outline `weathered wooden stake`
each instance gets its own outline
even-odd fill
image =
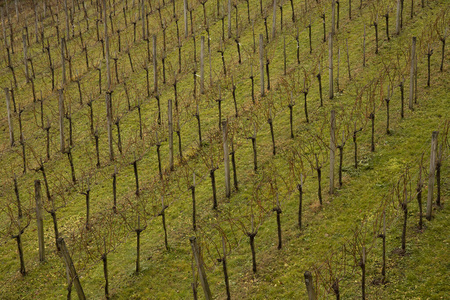
[[[9,95],[9,88],[4,88],[5,95],[6,99],[7,115],[8,120],[9,132],[10,142],[10,146],[13,147],[15,143],[14,136],[14,132],[11,115],[11,107]]]
[[[38,236],[39,254],[39,261],[41,262],[45,261],[45,250],[44,237],[43,218],[42,211],[43,207],[41,193],[41,187],[40,180],[36,180],[34,181],[35,185],[35,195],[36,209],[37,231]]]
[[[431,220],[432,214],[433,191],[434,187],[435,179],[436,164],[437,152],[437,145],[438,131],[433,131],[432,136],[431,146],[430,163],[429,179],[428,186],[427,208],[426,215],[427,220]]]
[[[231,194],[230,173],[229,157],[228,142],[228,131],[227,127],[228,123],[227,121],[223,121],[222,124],[223,136],[223,140],[224,160],[225,180],[225,183],[226,197],[230,199]]]
[[[208,300],[212,299],[212,295],[209,286],[207,279],[203,261],[196,238],[195,236],[194,236],[190,238],[190,241],[197,268],[200,279],[201,284],[204,291],[205,299]]]
[[[265,96],[264,77],[264,52],[263,36],[264,35],[260,34],[259,39],[259,50],[260,70],[260,79],[261,93],[261,97],[263,97]]]
[[[306,288],[307,294],[309,300],[316,300],[316,294],[314,290],[313,280],[312,275],[309,271],[306,271],[304,274]]]
[[[335,158],[336,144],[335,137],[336,125],[336,121],[335,110],[331,110],[330,123],[331,123],[330,134],[330,172],[329,176],[330,180],[330,191],[329,189],[330,194],[334,194],[334,172]]]
[[[414,83],[415,67],[416,53],[415,55],[416,47],[416,39],[415,35],[412,39],[411,57],[410,58],[411,62],[410,73],[410,83],[409,102],[409,109],[413,110],[413,106],[414,88]]]
[[[65,113],[64,104],[63,93],[63,89],[58,89],[59,95],[59,121],[60,141],[60,150],[63,154],[65,151],[65,144],[64,125],[64,119]]]
[[[57,241],[57,245],[58,243],[64,261],[66,265],[66,268],[70,276],[71,281],[74,283],[77,294],[79,299],[82,300],[86,299],[77,273],[76,271],[68,250],[66,246],[65,242],[63,238],[58,238]]]

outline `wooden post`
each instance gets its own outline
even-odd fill
[[[28,83],[30,80],[28,65],[27,51],[27,47],[26,36],[25,34],[22,35],[23,41],[23,46],[24,62],[25,70],[26,82]]]
[[[366,299],[365,292],[365,273],[366,255],[365,247],[362,247],[362,258],[360,264],[360,266],[362,270],[362,281],[361,285],[362,293],[362,299],[364,300]]]
[[[202,258],[199,249],[195,236],[194,236],[190,238],[190,241],[193,253],[197,267],[200,280],[205,295],[205,299],[208,300],[212,299],[212,295],[210,290],[205,271]]]
[[[201,36],[201,43],[200,62],[200,93],[203,94],[204,94],[204,50],[205,36]]]
[[[106,111],[107,121],[108,141],[109,149],[109,153],[110,161],[114,161],[113,141],[112,132],[112,123],[113,125],[112,116],[112,110],[111,105],[112,107],[111,98],[111,92],[107,90],[105,98],[106,106],[107,113]]]
[[[302,225],[302,211],[303,193],[303,175],[301,175],[300,185],[299,183],[297,186],[297,188],[299,192],[299,202],[298,217],[298,221],[299,229],[301,229]]]
[[[273,12],[272,29],[272,38],[274,41],[276,34],[276,12],[277,4],[277,0],[274,0],[273,3]]]
[[[231,38],[231,0],[228,0],[228,6],[227,4],[228,12],[228,38]]]
[[[230,177],[230,166],[229,161],[228,140],[227,121],[223,121],[222,123],[223,137],[223,141],[224,159],[225,179],[226,198],[230,198],[231,194]]]
[[[156,45],[157,39],[156,40],[156,35],[155,33],[152,37],[153,43],[153,60],[154,78],[154,91],[156,95],[158,92],[158,79],[157,60],[157,49]]]
[[[305,282],[307,293],[308,299],[311,300],[316,300],[316,295],[314,289],[312,275],[309,271],[306,271],[304,274]]]
[[[427,220],[431,220],[432,212],[433,191],[434,187],[435,177],[436,164],[437,152],[437,145],[438,131],[433,131],[432,136],[431,146],[430,163],[429,179],[428,186],[427,208],[426,215]]]
[[[366,44],[366,25],[364,25],[364,30],[363,45],[363,67],[367,66],[366,65],[366,58],[365,54]]]
[[[336,20],[335,22],[336,16],[336,11],[335,6],[336,8],[336,2],[335,0],[331,0],[331,6],[332,10],[331,15],[331,35],[334,36],[335,32],[335,26]]]
[[[333,35],[331,32],[329,35],[329,99],[333,99],[334,92],[333,81]]]
[[[227,296],[227,300],[230,300],[231,298],[229,286],[229,280],[228,276],[226,260],[227,260],[226,255],[226,250],[225,239],[223,235],[222,236],[222,244],[223,256],[220,260],[222,261],[224,275],[226,290]]]
[[[44,234],[43,222],[42,209],[42,204],[41,189],[40,180],[35,180],[35,195],[36,209],[37,229],[38,233],[39,255],[39,259],[41,262],[45,261],[45,255]]]
[[[62,76],[62,82],[61,84],[63,88],[66,84],[66,78],[65,61],[65,56],[64,52],[65,46],[65,39],[63,36],[61,39],[61,54]],[[54,66],[51,67],[54,68]]]
[[[59,121],[60,141],[60,150],[63,154],[65,150],[65,145],[64,126],[64,119],[65,113],[64,104],[63,93],[63,89],[58,89],[59,97]]]
[[[192,214],[193,230],[196,231],[196,209],[195,192],[195,170],[193,173],[193,183],[190,187],[190,188],[192,192],[192,205],[193,211],[192,209]]]
[[[169,167],[172,172],[174,169],[174,161],[173,156],[174,158],[173,151],[173,127],[172,108],[172,99],[169,99],[168,102],[168,120],[169,140]]]
[[[6,98],[7,114],[9,130],[10,142],[11,147],[14,146],[15,141],[14,140],[14,133],[11,115],[11,107],[9,95],[9,88],[4,88],[4,90]]]
[[[77,294],[79,299],[81,300],[85,300],[86,298],[83,291],[80,281],[71,258],[68,250],[66,246],[65,242],[63,238],[57,238],[57,243],[60,249],[61,249],[61,253],[64,261],[66,265],[66,268],[70,276],[71,281],[74,283]]]
[[[330,134],[330,172],[329,176],[330,180],[330,191],[329,189],[330,194],[334,194],[334,174],[335,156],[336,144],[335,137],[336,123],[335,110],[331,110],[331,114],[330,121],[331,125]]]
[[[187,0],[184,0],[184,16],[185,38],[187,38],[188,34],[188,20],[187,13],[188,9],[187,4]]]
[[[260,56],[259,54],[260,66],[260,79],[261,93],[261,97],[264,97],[265,94],[264,89],[264,53],[263,34],[260,34],[259,39],[259,48]]]
[[[68,11],[68,9],[67,0],[64,0],[65,19],[66,23],[66,36],[68,40],[70,36],[69,16]],[[104,1],[103,3],[105,3]]]
[[[277,196],[276,203],[276,207],[272,210],[276,212],[277,222],[278,243],[278,245],[277,249],[280,250],[282,247],[282,241],[281,222],[281,214],[282,212],[278,197],[278,193]]]
[[[410,83],[409,102],[409,107],[412,111],[413,109],[414,87],[415,64],[416,54],[415,56],[416,42],[416,37],[414,36],[413,35],[412,40],[411,56],[410,58],[411,62],[410,73]]]

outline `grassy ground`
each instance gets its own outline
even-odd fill
[[[306,298],[303,272],[311,269],[320,298],[331,298],[330,279],[339,278],[342,298],[360,298],[360,269],[356,266],[363,244],[367,247],[367,299],[444,299],[449,292],[444,279],[449,276],[447,200],[450,193],[446,145],[442,167],[442,208],[435,208],[432,222],[426,221],[422,231],[417,230],[418,210],[414,192],[409,193],[406,253],[400,255],[402,213],[392,189],[408,167],[410,169],[410,181],[414,191],[420,160],[424,152],[424,169],[428,169],[431,132],[439,129],[441,136],[449,119],[448,73],[439,71],[441,45],[432,24],[447,8],[444,1],[434,1],[423,8],[416,2],[414,17],[410,20],[410,3],[405,3],[404,26],[400,36],[394,36],[395,2],[353,4],[352,20],[347,17],[348,3],[340,3],[340,26],[334,42],[334,67],[337,68],[337,53],[340,48],[339,90],[333,100],[328,100],[328,43],[322,43],[322,10],[330,27],[330,3],[311,3],[306,14],[303,3],[295,3],[297,21],[294,27],[291,20],[290,2],[283,3],[283,31],[279,30],[280,10],[277,10],[277,36],[266,45],[265,54],[270,61],[270,90],[264,98],[260,97],[258,50],[253,54],[252,26],[246,20],[246,2],[239,2],[238,7],[242,63],[238,63],[236,43],[231,38],[224,41],[227,75],[223,74],[221,57],[218,51],[223,21],[215,16],[215,2],[207,1],[208,20],[210,20],[212,83],[210,80],[209,63],[205,63],[206,94],[193,98],[194,45],[191,35],[185,40],[182,15],[178,23],[182,37],[182,72],[177,74],[179,107],[174,117],[180,121],[184,161],[177,160],[174,172],[166,172],[162,181],[159,176],[156,156],[156,130],[161,141],[161,157],[165,171],[168,167],[167,100],[173,98],[174,72],[179,69],[175,22],[167,23],[167,84],[162,84],[162,71],[159,72],[162,121],[159,126],[156,97],[147,97],[146,75],[147,43],[141,39],[141,23],[137,22],[137,42],[133,43],[133,19],[137,8],[127,11],[128,27],[121,33],[121,46],[129,44],[135,71],[131,70],[126,52],[118,53],[119,84],[113,70],[113,115],[120,118],[123,154],[118,154],[117,128],[114,128],[115,163],[108,162],[104,93],[106,84],[105,62],[98,66],[102,69],[103,93],[98,92],[98,71],[91,66],[102,59],[101,43],[96,38],[95,21],[91,20],[89,32],[83,20],[79,26],[88,45],[90,67],[87,68],[79,37],[68,41],[74,74],[80,74],[84,104],[79,104],[77,83],[71,82],[65,87],[66,110],[72,111],[74,145],[73,150],[77,183],[73,185],[67,155],[59,153],[57,92],[52,90],[47,54],[42,52],[40,43],[30,43],[29,56],[33,57],[36,91],[42,91],[45,116],[51,121],[51,159],[44,164],[57,208],[59,231],[66,240],[87,297],[96,299],[104,297],[103,267],[101,257],[104,237],[108,253],[110,293],[113,299],[148,299],[192,298],[192,253],[188,237],[196,235],[202,246],[206,270],[214,298],[226,298],[221,264],[221,236],[225,237],[232,298],[266,299]],[[12,58],[20,85],[14,91],[16,100],[25,110],[21,116],[28,160],[27,174],[22,174],[22,146],[9,147],[5,106],[1,107],[1,209],[2,249],[0,257],[2,297],[6,299],[65,298],[67,286],[63,261],[56,252],[50,214],[44,219],[47,259],[45,263],[39,263],[34,219],[34,179],[43,179],[41,173],[32,171],[45,156],[45,131],[40,128],[40,103],[33,103],[30,84],[25,84],[18,33]],[[228,118],[236,151],[239,190],[228,200],[224,193],[223,150],[216,103],[221,88],[223,118]],[[334,195],[328,195],[329,150],[328,146],[330,109],[337,110],[338,143],[346,135],[343,185]],[[414,112],[405,108],[405,119],[400,118],[400,93],[397,85],[405,77],[405,101],[409,101],[409,54],[412,35],[418,36],[418,86]],[[19,191],[30,226],[22,234],[27,275],[21,277],[16,242],[9,236],[17,232],[15,197],[12,182],[13,173],[18,175]],[[379,233],[381,212],[387,210],[387,284],[374,284],[381,275],[381,239],[375,237]],[[93,98],[94,126],[99,129],[101,168],[96,168],[95,143],[89,127],[88,100]],[[60,54],[54,29],[47,29],[52,57],[55,61],[56,86],[61,82]],[[197,58],[199,58],[200,36],[205,35],[201,5],[193,2]],[[258,272],[253,274],[247,231],[250,231],[252,214],[258,233],[255,239]],[[272,212],[277,194],[282,208],[283,249],[277,250],[276,214]],[[211,184],[208,178],[211,161],[220,168],[216,172],[219,210],[212,210]],[[301,173],[305,179],[302,229],[297,228],[298,194],[296,187]],[[255,34],[265,34],[258,1],[249,1]],[[169,206],[166,213],[170,251],[165,250],[160,216],[161,195]],[[135,273],[136,235],[138,214],[142,226],[147,226],[141,235],[141,272]],[[322,164],[322,193],[324,198],[321,207],[317,195],[317,173],[310,164],[317,153]],[[196,172],[197,231],[192,230],[191,173]],[[364,129],[358,134],[359,168],[353,168],[351,133],[354,126]],[[162,52],[162,33],[157,12],[149,15],[150,33],[158,34],[158,53]],[[91,230],[85,230],[85,191],[89,180],[91,190]],[[435,52],[431,57],[432,87],[426,87],[426,49],[428,40]],[[112,174],[118,168],[118,215],[112,212]],[[395,86],[390,105],[390,134],[387,135],[385,97],[388,85]],[[257,127],[258,166],[257,174],[253,170],[252,142],[247,139]],[[139,157],[140,197],[135,197],[132,161]],[[140,139],[138,109],[128,111],[124,81],[133,106],[141,103],[143,138]],[[289,138],[289,109],[291,91],[296,105],[294,107],[294,139]],[[375,106],[375,152],[370,151],[371,128],[368,116]],[[199,105],[204,146],[198,147],[197,120],[192,116]],[[379,54],[375,55],[374,27],[370,26],[379,12]],[[390,7],[390,41],[387,41],[381,15]],[[3,87],[13,79],[4,59],[0,76]],[[272,115],[277,152],[274,157],[267,119]],[[304,119],[303,82],[308,88],[309,123]],[[324,106],[319,107],[318,65],[321,64]],[[251,104],[250,65],[255,75],[256,104]],[[118,3],[114,26],[126,26],[121,12],[124,3]],[[232,77],[236,85],[238,116],[236,117],[231,91]],[[362,38],[366,26],[366,67],[362,67]],[[346,38],[349,46],[352,81],[347,77]],[[272,19],[272,1],[264,1],[268,25]],[[308,33],[305,27],[312,20],[312,54],[309,54]],[[111,37],[111,54],[118,52],[118,34]],[[283,39],[286,41],[287,75],[283,75]],[[300,65],[296,61],[297,42],[294,40],[299,27]],[[334,260],[346,245],[345,264]],[[166,19],[173,14],[171,4],[161,10]],[[150,91],[153,90],[153,69],[149,64]],[[354,243],[356,229],[366,236]],[[18,139],[18,116],[14,114],[14,128]],[[176,2],[178,15],[182,13],[182,2]],[[89,14],[95,15],[95,8],[87,4]],[[76,12],[76,19],[83,19],[83,13]],[[34,16],[25,8],[23,15]],[[47,210],[52,205],[45,199]]]

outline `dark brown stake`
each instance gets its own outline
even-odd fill
[[[276,155],[276,150],[274,134],[273,125],[273,121],[270,115],[268,120],[269,121],[267,121],[270,127],[270,130],[272,139],[272,143],[273,155]]]
[[[86,191],[85,192],[81,192],[81,194],[85,195],[86,205],[86,219],[85,226],[88,231],[90,228],[89,222],[90,218],[90,193],[89,178],[88,180],[88,186]]]
[[[292,92],[291,95],[291,100],[288,106],[290,113],[290,136],[293,140],[294,137],[293,128],[293,108],[295,104],[295,103],[292,98]]]
[[[375,54],[378,54],[378,23],[375,21],[374,23],[373,21],[373,25],[375,30],[375,35],[376,45]]]
[[[315,155],[316,162],[316,166],[315,168],[317,172],[318,178],[318,194],[320,205],[322,205],[322,200],[321,183],[321,171],[322,165],[319,165],[318,157],[316,153]]]
[[[430,87],[430,72],[431,66],[430,68],[431,60],[431,56],[433,53],[433,49],[431,49],[430,45],[428,45],[427,60],[428,73],[427,82],[427,87]]]
[[[337,147],[339,151],[339,187],[342,187],[343,183],[342,182],[342,175],[343,157],[343,149],[345,145],[345,141],[344,140],[342,144],[337,146]]]
[[[270,79],[269,66],[270,62],[268,58],[266,61],[266,65],[267,81],[267,89],[270,90]]]
[[[163,178],[162,168],[161,161],[160,150],[161,144],[158,137],[158,133],[156,131],[156,147],[158,162],[158,166],[159,174],[161,181]]]
[[[193,184],[191,185],[189,189],[191,189],[192,193],[192,218],[193,230],[196,231],[196,209],[195,192],[195,173],[193,173]]]
[[[105,288],[104,286],[105,293],[105,297],[106,299],[110,299],[109,292],[109,284],[108,275],[107,258],[107,254],[106,252],[102,254],[101,258],[103,263],[103,267],[105,282]]]
[[[257,234],[257,229],[256,231],[248,232],[247,231],[247,236],[248,236],[250,240],[250,244],[252,256],[252,269],[255,274],[257,271],[256,257],[255,248],[254,239]],[[253,218],[252,219],[253,221]]]
[[[326,25],[325,18],[325,14],[322,14],[320,17],[322,18],[323,26],[323,42],[326,42]]]
[[[164,232],[164,236],[165,246],[166,250],[169,250],[168,241],[166,225],[165,215],[165,211],[168,207],[168,205],[164,205],[164,199],[163,197],[161,198],[162,204],[162,209],[160,213],[157,215],[162,217],[162,223]]]
[[[71,171],[72,181],[75,186],[77,179],[76,181],[74,166],[72,154],[72,147],[68,147],[67,152],[69,162],[71,169]]]
[[[366,299],[365,292],[365,276],[366,278],[365,270],[366,258],[365,251],[365,247],[362,247],[362,257],[360,261],[360,265],[362,272],[362,280],[361,285],[362,295],[362,299],[364,300]]]
[[[136,229],[135,230],[137,236],[136,245],[137,256],[136,257],[136,267],[135,272],[138,273],[140,272],[140,236],[141,232],[146,228],[141,228],[140,225],[140,216],[138,216],[138,225]]]
[[[214,167],[212,163],[212,167],[210,170],[210,175],[212,188],[213,196],[213,209],[217,209],[218,203],[217,205],[216,187],[215,176],[215,172],[218,168],[218,166]]]
[[[275,208],[272,210],[276,212],[277,221],[278,243],[278,249],[279,251],[282,247],[282,241],[281,224],[281,214],[282,212],[279,201],[278,200],[278,194],[277,197],[277,204]]]
[[[135,193],[138,197],[140,193],[139,184],[139,180],[138,175],[137,162],[136,157],[135,159],[132,163],[134,170],[136,186],[136,190]]]
[[[121,155],[122,153],[122,142],[121,138],[120,123],[120,119],[121,118],[117,117],[114,123],[115,123],[116,127],[117,127],[118,143],[118,149]]]
[[[375,126],[375,115],[373,111],[372,113],[370,113],[369,117],[371,120],[371,152],[374,152],[375,150],[374,136],[375,132],[374,128]]]
[[[404,116],[404,78],[402,78],[402,80],[399,85],[401,94],[401,117],[403,120]]]
[[[117,186],[116,188],[117,180],[117,166],[114,167],[114,172],[112,176],[113,178],[112,184],[113,186],[113,210],[116,214],[117,212]]]
[[[299,229],[301,229],[302,225],[302,211],[303,193],[303,178],[301,178],[301,183],[296,185],[299,192],[299,202],[298,217],[298,221]]]
[[[229,281],[227,269],[226,258],[226,249],[225,240],[224,236],[222,236],[222,240],[223,256],[220,258],[218,260],[219,263],[222,262],[225,283],[227,296],[227,300],[230,300],[231,298],[229,285]]]
[[[320,69],[320,65],[319,68],[319,73],[315,76],[318,78],[319,86],[320,103],[320,107],[324,106],[323,105],[322,89],[321,74]]]
[[[99,148],[99,138],[98,129],[96,129],[94,133],[95,142],[96,152],[97,161],[96,166],[98,168],[100,167],[100,163]]]
[[[196,112],[194,115],[197,120],[198,124],[198,130],[199,142],[199,146],[202,147],[203,145],[202,141],[201,128],[201,122],[200,120],[199,107],[197,103]]]

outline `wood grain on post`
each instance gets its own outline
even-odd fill
[[[333,99],[334,92],[333,87],[333,35],[331,32],[329,35],[329,99]]]
[[[264,49],[263,38],[263,34],[260,34],[259,39],[259,50],[260,70],[260,76],[261,96],[262,98],[265,94],[264,89]]]
[[[201,36],[201,42],[200,61],[200,93],[203,94],[204,94],[204,52],[205,36]]]
[[[43,218],[42,211],[43,205],[42,207],[41,187],[40,180],[35,180],[35,193],[36,211],[37,229],[38,233],[39,255],[39,259],[41,262],[45,261],[45,252],[44,237]]]
[[[63,89],[58,89],[59,97],[59,121],[60,141],[60,151],[63,152],[65,151],[65,144],[64,125],[64,120],[65,112],[63,94]]]
[[[330,180],[329,185],[330,183],[330,191],[329,189],[330,194],[334,194],[334,174],[335,156],[336,144],[335,137],[336,123],[335,110],[331,110],[330,125],[331,125],[330,134],[330,172],[329,176]]]
[[[109,50],[109,44],[108,29],[106,13],[106,0],[103,0],[103,13],[104,17],[103,21],[104,25],[104,29],[105,49],[106,66],[107,78],[107,91],[109,91],[111,87],[111,78],[110,69]]]
[[[173,156],[174,158],[173,151],[173,123],[172,104],[172,99],[169,99],[168,102],[168,119],[169,139],[169,167],[171,171],[174,169],[174,163]]]
[[[409,103],[409,107],[412,111],[413,107],[414,89],[414,85],[415,65],[415,61],[416,57],[415,53],[416,47],[416,38],[415,35],[412,39],[411,58],[410,57],[411,62],[410,73],[410,84]]]
[[[316,300],[316,295],[314,289],[312,275],[309,271],[306,271],[304,274],[305,282],[308,298],[310,300]]]
[[[187,4],[187,0],[182,1],[184,2],[184,13],[183,11],[184,19],[185,34],[185,38],[187,38],[188,34],[188,20],[187,13],[188,9]]]
[[[7,114],[9,130],[10,142],[11,147],[14,146],[15,141],[14,138],[14,133],[11,115],[11,108],[9,92],[9,88],[4,88],[4,90],[6,98]]]
[[[427,220],[431,220],[432,210],[433,193],[435,178],[436,163],[437,153],[437,145],[438,131],[433,131],[432,136],[431,146],[430,163],[429,179],[428,186],[427,208],[426,212],[426,216]]]
[[[227,121],[223,121],[222,123],[223,137],[223,141],[224,159],[225,179],[225,181],[226,197],[229,198],[231,194],[230,177],[230,168],[229,159],[228,140]]]
[[[153,60],[154,78],[154,91],[156,95],[158,92],[158,79],[157,60],[157,47],[156,43],[157,41],[155,33],[152,37],[153,45]]]
[[[28,83],[30,80],[28,65],[27,48],[26,35],[24,34],[22,35],[23,41],[23,46],[24,62],[25,70],[26,82]]]
[[[200,280],[200,282],[204,291],[205,299],[208,300],[212,299],[212,295],[209,286],[207,279],[206,274],[201,256],[197,242],[195,236],[194,236],[190,238],[190,241],[193,253],[197,267]]]
[[[331,35],[334,35],[335,33],[335,26],[336,20],[335,22],[336,16],[336,2],[335,0],[331,0],[331,10],[332,8],[331,17]]]
[[[275,39],[276,33],[276,12],[277,4],[277,0],[274,0],[273,5],[273,18],[272,23],[273,21],[272,26],[272,39]]]
[[[64,0],[65,19],[66,27],[66,37],[68,38],[70,37],[70,33],[69,18],[68,9],[67,0]]]
[[[85,300],[86,298],[80,282],[77,273],[70,255],[63,238],[57,238],[57,243],[61,251],[62,256],[64,261],[66,265],[66,268],[74,285],[79,299],[81,300]]]
[[[62,76],[62,87],[64,87],[66,83],[66,79],[65,62],[65,56],[64,52],[65,44],[65,39],[63,36],[61,39],[61,54]]]
[[[112,123],[113,125],[112,116],[112,109],[111,96],[111,92],[108,91],[105,97],[106,107],[107,125],[108,137],[109,153],[110,161],[114,161],[113,141],[112,130]]]

